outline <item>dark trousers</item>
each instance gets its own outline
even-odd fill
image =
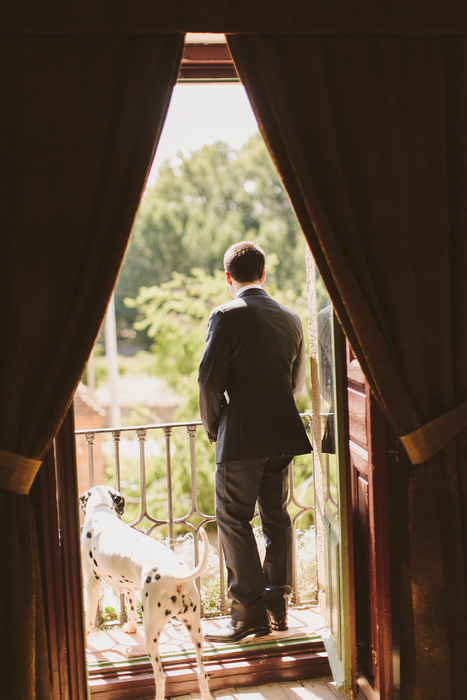
[[[216,491],[216,516],[228,573],[229,597],[232,601],[231,616],[233,620],[251,620],[266,614],[267,610],[278,616],[285,615],[286,605],[284,596],[291,592],[292,574],[292,523],[286,508],[288,492],[288,472],[287,467],[292,459],[291,455],[271,458],[223,462],[216,465],[215,487]],[[264,563],[261,562],[250,522],[254,515],[256,501],[258,506],[266,549]]]

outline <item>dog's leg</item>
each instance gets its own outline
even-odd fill
[[[146,623],[144,624],[145,630],[145,639],[146,651],[153,667],[155,677],[156,693],[155,700],[164,700],[165,696],[165,676],[163,671],[159,653],[159,634],[155,632],[153,625],[151,623],[152,630],[151,634],[147,629]],[[163,622],[161,619],[161,626],[163,626]]]
[[[159,643],[160,635],[168,618],[169,614],[158,598],[153,588],[157,579],[153,579],[155,581],[143,584],[142,591],[142,609],[146,651],[153,667],[155,677],[156,691],[156,700],[164,700],[165,694],[165,676],[163,671],[159,653]]]
[[[190,594],[183,596],[182,601],[184,608],[183,612],[176,617],[184,623],[187,629],[194,647],[197,660],[198,670],[198,676],[202,700],[213,700],[212,696],[209,689],[208,678],[205,668],[203,658],[203,636],[200,619],[200,609],[201,605],[197,590],[193,588]]]
[[[212,696],[209,689],[208,678],[205,668],[203,658],[203,636],[200,624],[200,619],[194,620],[190,630],[188,623],[187,626],[194,647],[197,660],[198,670],[198,677],[201,693],[202,700],[212,700]]]
[[[87,635],[88,634],[95,629],[95,619],[99,600],[100,580],[94,573],[89,576],[85,573],[84,590],[85,622],[85,630]]]
[[[189,633],[195,650],[198,668],[198,677],[201,693],[202,700],[213,700],[209,689],[208,678],[205,668],[203,658],[203,636],[200,624],[200,620],[193,620],[193,624],[189,630]]]
[[[137,615],[136,596],[134,591],[129,591],[126,596],[128,621],[123,628],[123,631],[129,634],[134,634],[137,630]]]

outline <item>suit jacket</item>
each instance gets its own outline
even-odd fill
[[[305,381],[305,356],[302,324],[297,314],[275,301],[263,289],[253,288],[244,291],[237,299],[217,307],[210,315],[205,346],[199,369],[199,397],[201,417],[211,442],[216,442],[216,462],[302,454],[311,452],[311,446],[293,398],[300,393]]]

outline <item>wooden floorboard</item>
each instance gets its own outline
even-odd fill
[[[291,696],[287,695],[285,686],[289,685],[289,684],[285,683],[271,683],[263,685],[259,688],[263,695],[271,700],[286,700]],[[290,685],[297,685],[298,681],[297,681],[293,682],[290,682]]]
[[[338,692],[331,677],[315,679],[265,684],[261,686],[253,686],[238,688],[230,688],[214,691],[213,695],[216,700],[349,700],[348,696]],[[197,693],[187,695],[173,696],[170,700],[201,700],[201,695]]]
[[[235,698],[233,694],[234,690],[235,689],[223,689],[221,690],[217,690],[212,693],[214,697],[217,700],[235,700]]]
[[[321,679],[307,679],[302,681],[303,686],[310,692],[309,700],[316,698],[316,700],[348,700],[349,697],[338,691],[331,677],[327,678]]]
[[[297,681],[295,682],[289,682],[291,683],[283,682],[279,683],[279,686],[284,695],[287,700],[310,700],[311,697],[310,692],[303,684],[303,681]]]

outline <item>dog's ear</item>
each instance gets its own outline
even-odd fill
[[[111,496],[113,503],[113,508],[118,515],[122,515],[124,511],[125,507],[125,499],[118,491],[112,491]]]
[[[79,501],[80,511],[85,515],[86,511],[86,507],[87,501],[88,501],[91,494],[90,491],[86,491],[79,497]]]

